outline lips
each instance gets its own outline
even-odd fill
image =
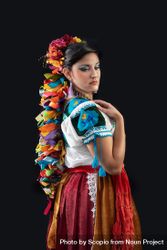
[[[96,81],[89,82],[91,83],[89,84],[95,85],[99,84],[98,83],[97,79]]]

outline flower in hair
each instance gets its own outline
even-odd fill
[[[46,55],[47,59],[47,61],[45,61],[49,64],[49,68],[52,70],[52,74],[61,74],[63,64],[64,60],[64,56],[63,51],[70,43],[80,43],[81,41],[81,39],[75,36],[75,37],[70,36],[67,34],[66,34],[60,38],[57,39],[52,41],[49,45],[48,51]]]

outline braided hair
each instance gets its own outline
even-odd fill
[[[41,97],[40,104],[38,105],[42,106],[42,110],[36,118],[38,130],[39,130],[39,142],[36,148],[36,152],[38,155],[37,159],[35,159],[35,163],[40,166],[40,170],[38,180],[47,196],[51,199],[53,199],[55,195],[56,187],[59,182],[66,167],[64,163],[65,161],[65,144],[62,133],[61,128],[62,117],[64,109],[64,105],[69,95],[70,88],[70,84],[67,78],[62,74],[63,67],[71,68],[73,64],[79,60],[86,54],[92,52],[98,52],[88,45],[86,41],[82,40],[76,36],[73,37],[66,34],[58,39],[52,41],[49,45],[48,50],[45,56],[45,62],[48,67],[50,71],[44,74],[45,78],[42,85],[39,90],[39,94]]]

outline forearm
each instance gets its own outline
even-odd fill
[[[118,116],[116,119],[116,126],[115,131],[113,137],[113,157],[115,161],[119,166],[119,164],[123,164],[125,156],[126,139],[124,124],[124,120],[122,116]]]

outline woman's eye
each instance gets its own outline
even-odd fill
[[[85,66],[78,68],[82,71],[86,71],[90,70],[90,67],[88,66]],[[100,69],[100,65],[97,65],[93,68],[96,70]]]
[[[99,69],[100,69],[100,65],[97,65],[95,68],[96,70]]]
[[[85,71],[89,70],[89,67],[81,67],[80,69],[81,71]]]

